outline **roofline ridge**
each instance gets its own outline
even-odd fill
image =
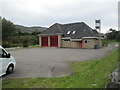
[[[59,24],[64,26],[65,25],[77,24],[81,24],[85,22],[74,22],[72,23],[61,24]]]

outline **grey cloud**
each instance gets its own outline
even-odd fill
[[[17,24],[19,24],[31,26],[36,25],[45,26],[49,26],[56,22],[61,23],[79,22],[83,21],[84,22],[85,22],[93,28],[94,28],[94,20],[97,19],[101,19],[103,24],[102,27],[104,30],[107,27],[111,26],[112,27],[117,27],[117,19],[118,21],[117,12],[117,2],[83,2],[79,2],[79,0],[75,1],[77,2],[66,4],[68,3],[58,5],[58,6],[54,4],[53,6],[48,4],[50,3],[48,2],[47,4],[40,6],[38,6],[42,3],[38,4],[37,10],[35,10],[24,5],[26,3],[8,3],[4,2],[3,5],[3,16]]]

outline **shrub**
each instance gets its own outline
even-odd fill
[[[23,47],[28,47],[28,44],[23,44]]]
[[[20,47],[22,45],[20,44],[11,44],[10,47]]]
[[[22,43],[23,47],[28,47],[28,41],[30,41],[26,38],[25,38]]]
[[[10,48],[10,46],[9,42],[3,42],[2,45],[4,48]]]

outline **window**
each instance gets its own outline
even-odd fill
[[[70,31],[68,31],[67,34],[70,34]]]
[[[75,31],[74,30],[72,34],[75,34],[77,32]]]
[[[65,42],[69,42],[71,40],[69,39],[64,39]]]
[[[2,55],[3,53],[2,49],[0,49],[0,58],[2,58]]]
[[[87,40],[85,40],[85,43],[87,43]]]
[[[91,40],[87,40],[88,43],[91,43],[93,41]]]
[[[93,41],[91,40],[85,40],[85,43],[91,43]]]
[[[2,49],[3,53],[3,58],[6,58],[7,57],[7,53]]]
[[[6,58],[7,57],[7,53],[2,49],[0,49],[0,58]]]

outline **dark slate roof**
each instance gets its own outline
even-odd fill
[[[60,27],[61,28],[60,24],[56,23],[55,24],[48,28],[40,34],[50,34],[61,33]]]
[[[97,38],[99,36],[99,32],[95,29],[93,29],[94,36],[95,34]]]
[[[83,22],[78,22],[80,23],[76,23],[64,24],[60,24],[56,23],[50,27],[48,28],[39,35],[45,35],[45,34],[49,35],[50,34],[54,34],[63,33],[63,37],[69,37],[73,39],[81,39],[83,37],[95,37],[96,36],[93,29],[88,26],[88,25]],[[76,30],[75,34],[72,34],[74,30],[75,32]],[[70,31],[70,34],[67,34],[68,31]]]

